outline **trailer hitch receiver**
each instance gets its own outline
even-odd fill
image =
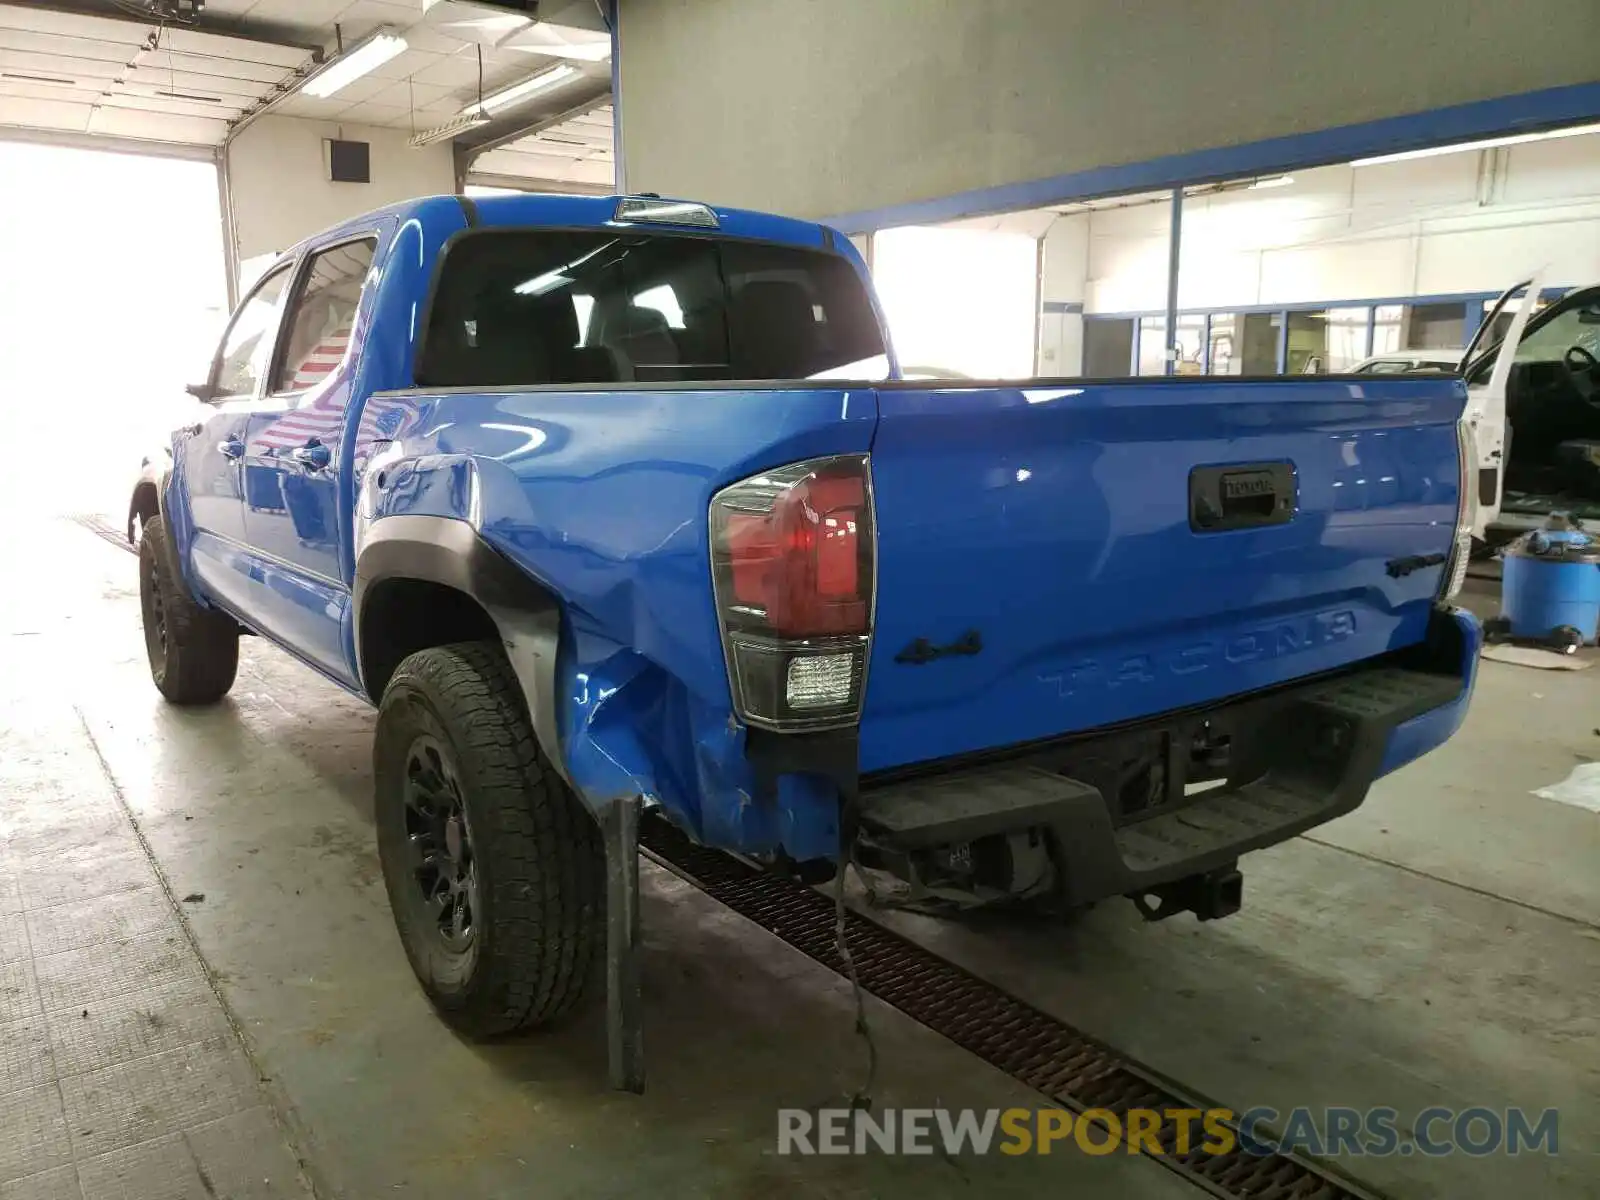
[[[1146,921],[1159,921],[1183,912],[1193,912],[1199,921],[1207,921],[1234,915],[1242,906],[1242,876],[1236,867],[1231,866],[1209,872],[1188,876],[1146,892],[1134,894],[1130,897]]]

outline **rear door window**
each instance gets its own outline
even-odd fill
[[[309,260],[291,304],[291,315],[286,339],[271,392],[304,391],[322,382],[339,366],[348,351],[364,283],[372,265],[376,249],[376,239],[370,238],[337,245],[315,253]]]
[[[888,373],[883,338],[864,286],[850,263],[838,255],[795,247],[697,237],[593,231],[486,231],[466,236],[451,246],[440,269],[416,374],[419,385],[468,387],[830,378],[881,379]]]

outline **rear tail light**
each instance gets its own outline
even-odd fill
[[[875,542],[869,460],[864,454],[813,460],[772,470],[728,486],[711,503],[711,548],[715,593],[735,707],[747,723],[776,730],[817,729],[852,723],[859,719],[871,633],[875,571]]]
[[[1446,602],[1455,599],[1464,585],[1472,548],[1473,529],[1476,523],[1478,504],[1478,459],[1475,436],[1467,419],[1463,417],[1457,424],[1459,469],[1458,510],[1452,548],[1443,574],[1439,599]]]

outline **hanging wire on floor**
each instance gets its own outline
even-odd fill
[[[865,1043],[867,1058],[865,1076],[860,1086],[851,1094],[849,1105],[852,1110],[870,1110],[878,1062],[877,1048],[867,1017],[864,994],[855,963],[848,945],[846,929],[847,908],[845,900],[846,877],[852,868],[863,885],[870,891],[870,885],[855,858],[853,837],[841,861],[835,879],[835,950],[851,983],[855,1008],[855,1032]]]

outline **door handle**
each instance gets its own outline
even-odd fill
[[[225,457],[231,459],[238,459],[242,457],[245,451],[245,444],[236,436],[231,435],[217,444],[217,450]]]
[[[313,471],[319,471],[328,467],[332,456],[330,448],[314,438],[304,446],[291,450],[291,457],[297,462]]]

